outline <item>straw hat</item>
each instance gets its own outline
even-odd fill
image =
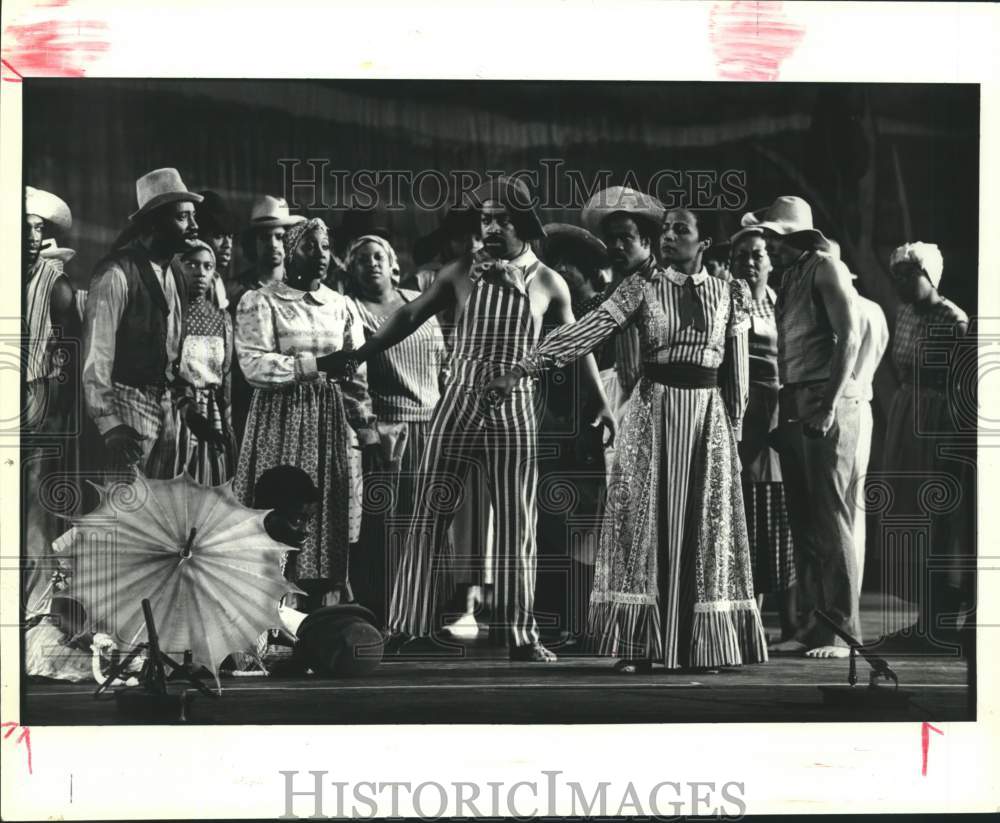
[[[582,255],[586,260],[591,261],[595,268],[602,268],[608,265],[606,245],[590,231],[574,225],[562,223],[549,223],[544,226],[546,237],[544,248],[544,256],[550,258],[558,254],[560,249],[571,249]]]
[[[46,191],[27,186],[25,186],[25,214],[39,217],[64,230],[70,229],[72,224],[71,212],[67,204],[59,197]]]
[[[43,239],[40,254],[42,258],[57,260],[63,263],[70,261],[75,255],[76,251],[70,248],[59,248],[55,239],[50,238]]]
[[[254,229],[259,228],[272,228],[293,226],[305,221],[306,217],[299,215],[291,215],[287,201],[283,198],[266,195],[262,195],[255,200],[252,207],[250,218],[250,227]]]
[[[751,227],[789,237],[806,235],[813,239],[815,245],[825,251],[829,249],[829,242],[819,230],[814,228],[811,207],[804,199],[794,196],[780,196],[769,207],[750,212],[743,216],[741,223],[744,228]]]
[[[614,186],[595,193],[583,207],[581,219],[585,226],[594,234],[600,233],[603,221],[612,214],[621,212],[633,217],[638,217],[658,226],[662,223],[666,210],[664,204],[655,197],[628,187]]]

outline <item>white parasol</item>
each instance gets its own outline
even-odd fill
[[[185,474],[170,480],[150,480],[140,476],[132,483],[98,487],[102,500],[97,510],[73,520],[73,528],[53,542],[54,550],[73,554],[72,592],[85,608],[92,630],[105,632],[127,648],[148,640],[141,601],[149,599],[161,649],[168,654],[190,652],[193,667],[204,666],[218,680],[218,666],[229,654],[253,647],[262,632],[282,626],[278,603],[285,594],[300,590],[281,575],[280,560],[289,547],[272,539],[263,528],[266,512],[247,508],[236,499],[229,484],[217,487],[202,486]]]

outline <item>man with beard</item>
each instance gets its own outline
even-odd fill
[[[142,176],[136,183],[138,208],[129,218],[128,241],[97,264],[85,308],[83,384],[86,409],[103,439],[104,472],[109,479],[125,479],[138,469],[151,478],[168,478],[173,475],[176,436],[171,391],[187,302],[186,280],[172,271],[171,260],[198,238],[194,204],[202,201],[201,196],[187,190],[176,168],[161,168]],[[196,436],[209,436],[209,423],[189,406],[185,419]]]
[[[497,177],[483,184],[471,195],[471,204],[480,212],[484,250],[471,261],[460,259],[446,265],[426,292],[395,313],[357,352],[333,355],[327,368],[338,374],[351,359],[363,361],[401,341],[435,313],[455,306],[458,325],[454,340],[452,372],[431,422],[431,431],[420,467],[415,510],[426,514],[415,517],[404,544],[390,608],[390,650],[407,639],[431,637],[446,565],[442,552],[471,460],[483,459],[496,522],[494,560],[495,609],[510,638],[510,660],[551,663],[557,657],[541,644],[533,610],[536,570],[537,423],[532,380],[518,380],[505,400],[485,392],[492,379],[507,372],[537,344],[545,318],[560,324],[573,321],[569,290],[560,276],[537,259],[528,243],[545,235],[526,186],[516,179]],[[591,407],[583,417],[589,425],[615,427],[592,356],[588,356],[582,378]]]

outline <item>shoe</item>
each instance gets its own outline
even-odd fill
[[[532,644],[521,646],[511,646],[509,653],[509,660],[512,662],[529,662],[552,663],[558,660],[557,656],[538,641]]]
[[[625,674],[652,674],[652,660],[648,659],[623,659],[616,662],[613,669],[616,673]]]

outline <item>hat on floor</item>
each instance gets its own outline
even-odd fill
[[[129,216],[129,221],[133,222],[142,216],[164,205],[176,202],[190,202],[196,204],[202,202],[202,196],[187,189],[178,171],[173,168],[160,168],[145,174],[136,181],[136,189],[138,209]]]
[[[545,237],[545,231],[542,223],[535,211],[535,204],[526,184],[521,179],[503,176],[497,176],[489,179],[476,188],[466,199],[466,205],[480,211],[486,201],[495,201],[508,210],[519,238],[524,241],[528,241]]]
[[[309,614],[297,627],[298,644],[297,649],[307,665],[320,675],[334,677],[348,677],[366,675],[378,667],[383,655],[383,641],[380,633],[375,626],[375,616],[370,610],[358,604],[340,604],[321,608]]]
[[[603,222],[614,213],[623,213],[633,218],[637,217],[658,228],[662,222],[666,212],[664,204],[655,197],[628,187],[614,186],[595,193],[584,206],[581,215],[582,222],[593,234],[600,234]]]
[[[29,186],[25,186],[25,214],[37,216],[59,228],[65,230],[70,229],[72,224],[71,212],[66,202],[52,193]]]
[[[829,243],[821,231],[814,228],[811,207],[804,199],[794,196],[780,196],[768,207],[744,214],[740,224],[745,228],[753,227],[787,237],[807,237],[811,239],[814,246],[824,251],[829,250]]]

